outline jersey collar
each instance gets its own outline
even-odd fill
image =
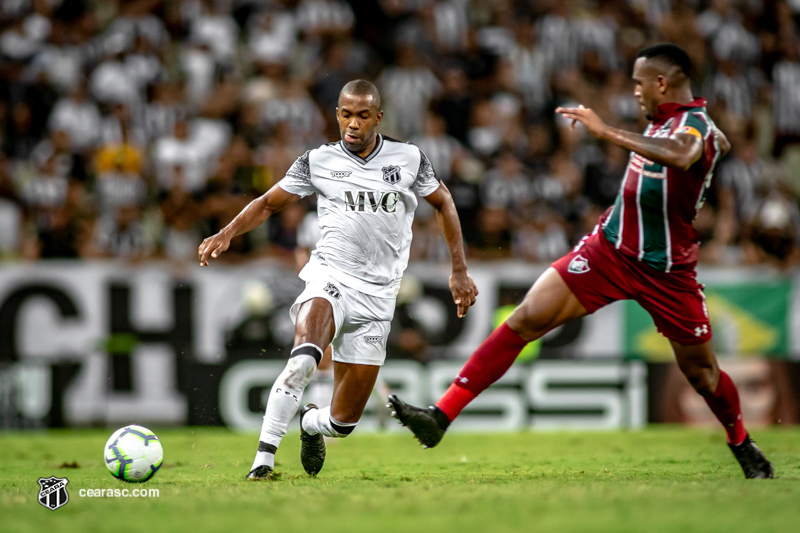
[[[706,98],[698,97],[694,100],[685,104],[681,104],[673,102],[660,104],[657,108],[656,114],[652,121],[654,125],[661,125],[671,118],[682,112],[696,108],[706,108]]]
[[[376,157],[382,147],[384,141],[382,134],[377,134],[376,144],[372,152],[365,158],[363,158],[355,153],[349,150],[345,145],[343,141],[340,141],[339,143],[343,150],[345,154],[353,159],[360,164],[365,165],[375,157]]]

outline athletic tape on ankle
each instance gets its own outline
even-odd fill
[[[317,346],[311,343],[304,343],[293,348],[291,352],[290,357],[294,357],[300,355],[308,355],[314,358],[317,365],[319,364],[323,355],[323,351]]]

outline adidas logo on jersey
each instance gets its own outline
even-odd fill
[[[399,193],[394,191],[387,192],[375,191],[343,191],[344,197],[345,211],[364,212],[370,212],[374,213],[380,210],[385,213],[394,213],[399,199]]]
[[[578,255],[573,258],[569,264],[568,268],[568,272],[578,274],[589,272],[590,268],[588,264],[588,260],[581,255]]]

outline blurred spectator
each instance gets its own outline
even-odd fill
[[[458,140],[446,134],[446,123],[442,117],[434,113],[428,113],[425,122],[424,133],[411,138],[411,142],[418,146],[423,153],[428,157],[439,179],[446,183],[450,182],[453,172],[458,168],[465,158],[469,158],[467,151]]]
[[[100,64],[93,70],[89,80],[89,88],[92,96],[98,103],[108,106],[115,104],[123,104],[129,106],[138,106],[141,101],[141,86],[136,72],[125,64],[125,55],[121,49],[115,48],[107,48]]]
[[[52,25],[47,44],[41,47],[31,61],[25,73],[25,78],[32,80],[41,80],[51,85],[60,92],[65,93],[73,90],[81,83],[85,59],[83,50],[78,44],[74,30],[64,23],[59,21]]]
[[[182,167],[178,165],[173,169],[173,186],[163,194],[160,207],[163,220],[165,226],[162,238],[164,256],[169,259],[185,263],[196,257],[197,241],[203,239],[195,227],[199,217],[199,203],[185,186],[185,175]]]
[[[442,116],[446,123],[446,132],[464,144],[468,142],[469,123],[473,104],[473,95],[469,90],[467,74],[463,69],[457,66],[448,66],[443,73],[443,86],[442,93],[434,100],[433,107],[438,114]]]
[[[751,116],[756,95],[763,81],[761,77],[749,72],[744,72],[740,64],[728,59],[718,59],[719,70],[710,76],[702,94],[708,99],[710,111],[719,117],[725,113],[731,114],[730,120],[745,120]]]
[[[163,82],[153,86],[150,91],[152,96],[144,106],[142,110],[142,124],[148,143],[152,143],[158,139],[174,131],[175,126],[178,121],[187,119],[188,112],[181,98],[181,87],[176,82]]]
[[[760,262],[765,259],[782,269],[798,263],[798,239],[800,239],[800,211],[791,196],[787,188],[778,185],[772,187],[756,207],[755,215],[750,228],[750,238],[755,247],[750,249],[750,261]]]
[[[512,252],[514,257],[526,261],[548,263],[556,260],[568,252],[570,247],[563,220],[556,212],[545,203],[530,204],[524,217],[517,225],[512,237]]]
[[[159,50],[168,44],[168,35],[161,19],[149,12],[158,2],[148,1],[130,1],[119,3],[119,10],[113,22],[105,34],[104,43],[104,48],[122,51],[129,51],[134,48],[136,39],[140,37],[147,41],[152,48]]]
[[[420,133],[424,115],[432,99],[441,92],[441,84],[433,72],[427,67],[421,63],[417,50],[408,44],[401,44],[397,48],[396,66],[389,66],[382,72],[377,81],[383,100],[383,107],[389,120],[393,123],[397,135],[404,140]]]
[[[189,39],[194,42],[207,45],[217,65],[230,66],[234,62],[236,54],[236,47],[238,36],[238,28],[235,20],[212,0],[202,0],[197,3],[199,8],[191,23]]]
[[[342,34],[348,32],[354,25],[355,17],[352,9],[348,3],[341,0],[301,0],[297,6],[296,17],[298,27],[307,37],[319,37]]]
[[[0,55],[18,62],[24,62],[30,60],[42,49],[51,29],[51,23],[49,19],[36,12],[22,17],[20,12],[16,18],[12,18],[12,24],[0,34]]]
[[[780,157],[787,146],[800,143],[800,93],[798,89],[800,85],[800,38],[796,37],[783,44],[782,53],[782,59],[775,64],[772,72],[775,132],[774,156]]]
[[[289,135],[289,142],[311,147],[325,141],[319,137],[324,122],[319,110],[300,81],[287,80],[279,86],[278,95],[266,103],[262,110],[262,118],[265,130],[269,131],[279,123],[284,123],[287,127],[285,133]]]
[[[291,60],[297,40],[298,29],[296,17],[286,6],[279,2],[266,2],[262,9],[250,17],[247,29],[249,50],[253,60],[259,63],[287,65]]]
[[[53,172],[57,175],[82,181],[86,181],[86,173],[83,160],[77,154],[73,154],[70,150],[71,144],[69,134],[63,130],[56,130],[51,132],[49,136],[45,138],[36,145],[32,151],[30,157],[32,163],[41,169],[47,161],[52,159],[53,168]]]
[[[510,150],[504,150],[497,159],[497,166],[487,171],[481,186],[481,204],[492,209],[501,209],[516,215],[520,215],[527,204],[533,197],[532,184],[530,178],[525,174],[522,164]]]
[[[217,66],[209,45],[204,42],[188,41],[182,45],[179,57],[181,73],[186,79],[186,89],[185,96],[191,107],[198,108],[205,102],[212,90],[217,72]]]
[[[500,117],[491,101],[487,100],[477,101],[472,109],[471,120],[471,124],[467,135],[469,146],[480,156],[485,160],[489,160],[499,151],[504,139],[504,125],[500,123]]]
[[[731,152],[721,163],[717,172],[717,188],[721,210],[725,212],[730,212],[734,219],[746,224],[754,218],[758,201],[757,193],[764,180],[764,176],[767,171],[767,165],[759,156],[752,129],[745,131],[731,131],[729,139],[732,146]]]
[[[123,206],[115,211],[101,217],[95,224],[91,239],[83,255],[89,257],[117,258],[131,261],[137,261],[149,258],[154,250],[152,239],[141,220],[141,214],[137,206]]]
[[[83,82],[79,82],[69,94],[58,100],[49,118],[49,127],[51,131],[60,130],[66,131],[69,135],[72,150],[76,152],[85,153],[95,148],[99,140],[101,117],[98,107],[89,97],[87,89]]]
[[[207,153],[203,151],[202,147],[190,137],[189,123],[184,119],[180,119],[175,124],[172,135],[167,135],[159,139],[154,143],[153,158],[158,187],[162,190],[169,190],[176,185],[179,178],[176,174],[176,168],[181,170],[181,186],[191,192],[198,192],[204,188],[207,177]]]
[[[505,60],[509,62],[510,72],[513,74],[515,85],[523,96],[524,102],[531,117],[536,118],[541,117],[544,113],[551,96],[549,83],[549,74],[550,66],[545,55],[537,41],[533,22],[529,20],[524,20],[516,23],[515,34],[515,41],[504,53]]]

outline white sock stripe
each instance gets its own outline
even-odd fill
[[[315,362],[315,366],[319,364],[323,356],[323,350],[318,346],[312,343],[304,343],[293,348],[290,355],[290,359],[302,355],[307,355],[313,358]]]
[[[291,352],[292,353],[301,348],[308,347],[312,347],[318,351],[320,355],[321,358],[324,352],[320,347],[312,343],[303,343],[299,345],[294,347]]]
[[[345,437],[351,434],[354,430],[357,424],[358,423],[341,423],[337,421],[330,415],[329,420],[330,427],[336,432],[338,437]]]
[[[347,427],[356,426],[359,422],[349,423],[340,422],[337,420],[331,415],[329,418],[330,418],[331,423],[336,425],[339,426]]]

